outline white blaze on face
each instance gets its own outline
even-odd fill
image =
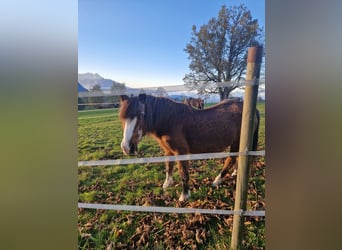
[[[125,119],[124,125],[123,138],[122,142],[121,143],[121,147],[123,151],[126,155],[128,155],[130,150],[130,145],[129,143],[133,135],[134,130],[137,120],[136,116],[135,118],[131,119]]]

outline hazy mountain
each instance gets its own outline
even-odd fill
[[[101,90],[110,90],[112,86],[113,82],[117,84],[121,84],[111,79],[106,79],[96,73],[81,73],[83,74],[78,74],[78,82],[82,85],[89,90],[90,90],[97,84],[99,84],[101,88]]]

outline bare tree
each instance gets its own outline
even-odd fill
[[[155,93],[156,96],[163,97],[168,97],[168,93],[167,92],[164,88],[160,87],[159,86]]]
[[[113,81],[112,82],[111,91],[122,91],[126,90],[126,87],[124,83],[120,83]]]
[[[89,90],[93,92],[101,91],[101,86],[99,84],[96,84]]]
[[[191,61],[189,68],[191,72],[185,75],[183,80],[189,89],[197,89],[200,94],[219,94],[221,100],[228,98],[230,93],[239,86],[239,81],[242,79],[246,69],[247,47],[260,45],[257,39],[261,36],[262,28],[260,28],[257,20],[252,18],[251,13],[244,4],[227,8],[224,4],[220,10],[217,18],[213,18],[209,20],[208,24],[202,25],[198,31],[194,24],[192,28],[192,36],[190,41],[184,50],[188,53],[188,57]],[[227,86],[223,83],[232,82]]]
[[[93,97],[89,97],[88,99],[90,103],[94,103],[94,105],[88,107],[91,108],[102,108],[101,103],[105,102],[104,101],[104,97],[102,96],[91,96]],[[101,91],[101,86],[99,84],[95,84],[90,90],[90,92],[95,92],[99,94],[103,94],[102,89]]]

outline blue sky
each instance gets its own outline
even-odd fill
[[[130,87],[141,87],[175,85],[185,84],[182,79],[189,71],[189,61],[188,56],[184,49],[191,38],[192,25],[200,26],[207,23],[212,17],[216,17],[222,5],[230,6],[244,3],[251,12],[253,17],[258,19],[260,25],[265,28],[265,1],[248,0],[244,1],[197,0],[78,0],[78,73],[97,73],[104,77],[123,83]]]

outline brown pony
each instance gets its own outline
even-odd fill
[[[195,98],[189,97],[191,98],[185,98],[184,100],[184,104],[186,104],[186,105],[194,107],[198,109],[203,109],[204,107],[204,100],[200,98]]]
[[[238,152],[242,112],[243,101],[235,100],[225,100],[209,108],[201,110],[194,109],[182,103],[176,102],[168,98],[160,97],[155,97],[141,93],[138,97],[129,97],[125,95],[120,97],[120,111],[119,116],[122,122],[123,128],[123,139],[121,143],[121,148],[126,155],[137,153],[137,146],[141,139],[146,133],[154,136],[165,153],[166,156],[216,152],[221,152],[226,150],[230,145],[230,152]],[[190,197],[190,193],[188,183],[189,179],[188,166],[190,161],[177,161],[179,173],[182,181],[182,193],[179,200],[183,201]],[[223,169],[212,184],[215,186],[219,185],[228,171],[236,162],[236,156],[230,156],[225,161]],[[173,182],[172,178],[174,162],[165,162],[166,168],[166,177],[163,187],[164,189],[170,186]],[[256,112],[253,148],[255,151],[258,138],[259,115],[258,111]]]

